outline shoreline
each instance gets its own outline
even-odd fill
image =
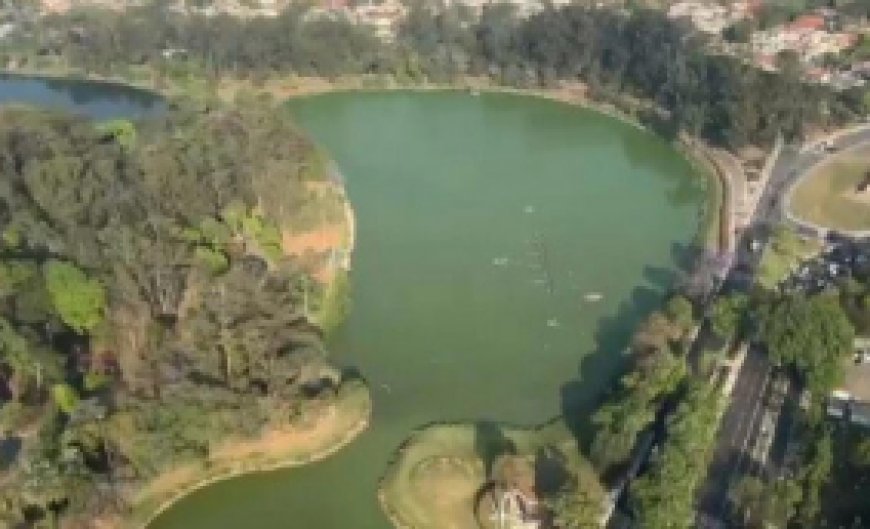
[[[252,474],[297,468],[324,460],[346,447],[367,430],[372,417],[372,401],[368,386],[362,382],[353,388],[365,394],[363,410],[354,410],[358,417],[334,438],[308,453],[304,453],[304,447],[292,444],[271,449],[260,450],[235,458],[220,457],[214,460],[184,462],[160,472],[132,491],[129,510],[125,513],[93,518],[86,523],[98,529],[146,529],[160,516],[191,494],[218,483]],[[78,83],[93,83],[111,88],[136,91],[162,99],[166,99],[184,94],[185,90],[176,86],[158,87],[153,83],[114,77],[83,75],[76,71],[2,70],[0,76],[9,79],[54,80]],[[329,182],[337,189],[343,200],[341,224],[346,232],[346,238],[334,249],[342,251],[344,258],[337,265],[329,284],[334,283],[339,272],[349,273],[356,242],[356,221],[355,212],[347,194],[343,180]],[[323,424],[316,424],[309,429],[298,430],[295,426],[266,428],[256,438],[228,438],[221,449],[225,450],[265,441],[276,435],[317,435]],[[328,421],[349,407],[355,407],[353,400],[358,397],[352,393],[342,396],[341,391],[356,382],[342,382],[333,401],[325,407],[330,413],[329,417],[321,418],[316,422]],[[173,486],[170,492],[163,491],[151,492],[146,491],[162,479],[172,479],[172,472],[191,473],[180,480],[182,485]],[[60,522],[60,529],[76,526],[82,520],[68,519]],[[155,507],[144,507],[155,501]],[[144,497],[136,497],[144,492]]]
[[[140,522],[132,522],[119,520],[117,524],[111,522],[100,529],[147,529],[157,518],[186,497],[200,490],[220,482],[256,473],[267,472],[295,468],[322,461],[349,445],[369,427],[372,413],[372,402],[368,387],[363,384],[362,388],[366,391],[366,408],[362,416],[346,429],[336,442],[326,445],[303,459],[290,455],[278,456],[278,461],[256,463],[257,459],[270,460],[269,452],[261,453],[230,463],[226,467],[212,475],[207,475],[181,487],[168,498],[159,502],[157,507]],[[339,266],[344,272],[349,273],[356,239],[356,224],[355,213],[349,199],[343,182],[333,182],[343,197],[343,222],[347,231],[347,238],[343,248],[346,259]],[[330,404],[330,408],[333,412],[342,403],[337,396],[336,401]],[[264,440],[269,434],[281,430],[267,430],[259,437]],[[156,475],[153,482],[168,474],[172,470]],[[331,284],[336,281],[337,274],[334,274]],[[141,505],[149,500],[136,501]],[[242,443],[256,440],[239,440]],[[209,474],[207,468],[204,473]]]
[[[549,89],[522,89],[496,86],[489,83],[478,85],[471,84],[398,86],[365,86],[360,77],[354,85],[329,83],[322,80],[286,93],[278,86],[255,88],[247,81],[226,80],[218,83],[218,93],[222,100],[230,100],[243,88],[249,87],[263,94],[269,94],[279,101],[338,92],[373,91],[395,91],[418,92],[447,91],[461,92],[472,91],[536,98],[586,109],[620,121],[639,130],[658,136],[653,130],[644,126],[628,113],[624,113],[615,105],[590,100],[584,85]],[[254,473],[297,467],[322,460],[349,444],[368,427],[371,409],[365,418],[352,425],[337,442],[316,452],[310,458],[303,460],[287,457],[280,461],[256,463],[256,458],[246,458],[218,470],[211,476],[205,468],[202,478],[193,480],[161,502],[141,521],[136,521],[136,516],[119,516],[116,523],[100,526],[104,529],[145,529],[162,514],[187,496],[216,483]],[[146,83],[113,78],[90,76],[81,77],[75,76],[74,81],[103,83],[109,85],[133,88],[165,97],[171,97],[185,92],[170,84],[162,89]],[[356,233],[356,220],[352,205],[346,193],[346,185],[339,185],[345,193],[344,217],[349,234],[347,249],[347,270],[350,270],[350,256],[355,247]],[[411,529],[401,523],[396,513],[389,508],[383,490],[379,484],[377,496],[382,511],[392,524],[399,529]],[[698,160],[704,160],[704,155],[693,149],[690,143],[682,150],[683,141],[675,141],[674,146],[693,168]],[[720,172],[704,172],[695,170],[696,175],[706,180],[708,201],[714,192],[715,179],[727,190],[727,183],[716,177]],[[70,75],[12,71],[8,74],[34,78],[70,79]],[[712,229],[699,222],[697,228],[699,241],[707,241],[706,233]],[[723,219],[721,214],[714,217],[720,234]],[[139,504],[147,503],[147,499]]]
[[[231,101],[242,92],[254,95],[267,95],[279,101],[336,93],[385,91],[424,92],[442,91],[502,94],[536,98],[581,108],[615,119],[638,130],[660,137],[655,131],[644,125],[628,112],[621,109],[614,103],[594,100],[589,94],[588,86],[581,82],[565,83],[553,88],[517,88],[498,85],[486,78],[466,77],[451,83],[427,83],[402,85],[388,78],[359,76],[341,77],[333,81],[317,77],[299,77],[288,75],[283,77],[271,78],[259,83],[241,79],[223,78],[213,84],[214,93],[223,101]],[[714,157],[699,151],[700,139],[679,137],[670,142],[706,182],[707,199],[720,213],[710,220],[702,220],[699,224],[695,241],[706,251],[718,252],[727,245],[726,228],[731,222],[728,209],[727,198],[722,196],[729,187],[726,170],[718,166]],[[170,79],[163,87],[158,86],[152,75],[148,81],[90,74],[68,68],[60,68],[2,70],[2,74],[12,76],[93,82],[136,89],[167,98],[191,92]],[[639,109],[643,102],[626,100],[625,104]],[[717,240],[713,241],[710,234],[715,232]],[[352,243],[349,252],[353,251]]]
[[[192,493],[220,482],[251,474],[296,468],[321,461],[336,453],[348,445],[368,428],[370,420],[367,418],[359,421],[352,429],[346,431],[345,436],[337,443],[327,447],[313,455],[308,459],[304,461],[287,460],[271,464],[267,464],[253,468],[232,469],[227,472],[206,478],[191,485],[164,502],[144,521],[136,524],[136,528],[145,529],[159,517],[177,503]]]
[[[254,453],[237,461],[230,459],[219,462],[206,463],[206,470],[194,470],[201,473],[199,477],[194,478],[176,488],[164,499],[158,500],[156,505],[143,515],[135,513],[136,506],[125,516],[117,516],[111,519],[94,520],[99,529],[147,529],[155,520],[189,495],[218,483],[252,474],[297,468],[322,461],[343,449],[366,431],[371,422],[372,404],[367,386],[360,384],[359,388],[364,391],[366,397],[361,414],[333,442],[327,443],[308,454],[282,453],[280,449],[270,454],[269,450]],[[224,450],[230,449],[235,445],[243,445],[247,442],[256,442],[266,438],[272,433],[280,433],[282,429],[265,430],[259,438],[234,440]],[[344,402],[353,398],[352,393],[329,404],[329,408],[333,413]],[[154,500],[147,498],[135,500],[140,506]],[[167,472],[158,474],[151,483],[167,475],[178,467]],[[211,464],[216,465],[211,470],[207,466]]]

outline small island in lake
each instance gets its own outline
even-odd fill
[[[253,101],[236,108],[175,101],[161,117],[135,123],[123,119],[100,123],[64,114],[12,106],[0,110],[0,410],[2,481],[16,485],[1,488],[0,525],[12,527],[21,522],[62,528],[110,528],[144,524],[178,496],[205,483],[247,471],[301,464],[327,456],[366,427],[371,407],[366,385],[346,377],[329,363],[323,343],[323,327],[340,317],[352,240],[352,211],[326,157],[295,127],[281,109]]]

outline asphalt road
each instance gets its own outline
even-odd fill
[[[769,379],[770,368],[763,354],[754,348],[748,352],[734,387],[732,401],[722,418],[718,444],[708,471],[707,480],[699,492],[698,510],[711,517],[720,518],[726,513],[728,487],[748,465],[747,457],[751,450],[751,440],[761,420],[765,389]]]
[[[750,347],[738,377],[729,406],[723,416],[716,448],[706,481],[700,489],[698,499],[699,526],[710,526],[706,520],[715,519],[722,520],[727,514],[729,486],[746,474],[763,471],[750,461],[753,442],[759,435],[766,391],[770,375],[770,366],[759,347]],[[768,243],[772,227],[786,220],[783,210],[782,199],[796,180],[832,153],[813,150],[802,151],[792,146],[785,146],[774,164],[749,227],[739,242],[734,263],[726,282],[726,288],[742,290],[749,288],[760,261],[762,251],[750,251],[750,241],[755,240],[763,247]],[[833,143],[836,152],[870,142],[870,125],[837,138]]]

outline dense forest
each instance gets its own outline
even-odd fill
[[[260,81],[277,76],[295,75],[333,78],[345,75],[384,76],[401,83],[454,82],[465,76],[487,77],[497,84],[521,87],[552,87],[562,82],[583,81],[592,97],[605,101],[634,102],[630,111],[672,134],[682,130],[728,147],[770,143],[780,131],[788,136],[800,135],[806,126],[843,121],[864,110],[860,92],[835,93],[824,87],[802,83],[795,68],[784,67],[779,73],[762,72],[732,57],[708,53],[702,37],[682,23],[669,20],[660,11],[639,9],[628,11],[575,4],[548,8],[527,18],[518,17],[510,4],[487,5],[478,19],[463,5],[435,6],[414,2],[398,29],[395,43],[380,42],[368,27],[351,23],[343,17],[312,16],[304,5],[293,5],[276,18],[239,19],[228,16],[204,17],[168,14],[160,2],[119,13],[96,10],[81,10],[45,19],[17,44],[21,55],[10,53],[0,59],[35,66],[59,56],[84,72],[127,75],[136,67],[147,66],[161,79],[208,78],[245,78]]]
[[[322,157],[279,110],[258,102],[231,109],[181,103],[151,121],[95,123],[78,117],[17,107],[0,109],[0,430],[0,527],[15,527],[23,519],[50,527],[57,514],[88,525],[98,513],[125,513],[127,493],[171,465],[207,456],[213,443],[229,436],[255,435],[268,425],[286,424],[313,409],[313,403],[328,402],[340,377],[325,359],[320,333],[307,314],[310,281],[282,248],[282,232],[300,224],[308,183],[326,178]]]

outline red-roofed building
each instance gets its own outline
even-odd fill
[[[826,29],[826,19],[821,15],[802,15],[794,20],[790,25],[790,29],[797,31],[820,31]]]

